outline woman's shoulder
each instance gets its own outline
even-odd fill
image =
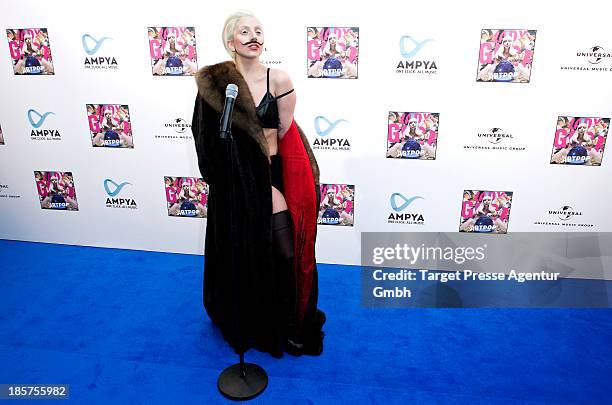
[[[270,80],[273,84],[274,88],[280,91],[285,91],[294,88],[289,74],[285,71],[280,69],[274,68],[270,68]]]

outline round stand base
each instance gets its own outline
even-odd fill
[[[221,393],[229,399],[238,400],[248,400],[255,397],[266,389],[268,382],[268,378],[267,374],[263,368],[256,364],[250,363],[244,363],[245,371],[245,376],[241,378],[240,367],[240,362],[226,368],[220,375],[218,379],[218,388]]]

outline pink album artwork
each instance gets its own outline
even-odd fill
[[[358,79],[359,32],[359,28],[355,27],[307,27],[307,77],[312,78],[329,78]]]
[[[209,186],[202,178],[165,176],[164,179],[168,216],[203,218],[207,218],[207,206]]]
[[[502,234],[507,233],[509,221],[513,192],[507,191],[496,191],[464,190],[461,211],[459,232],[487,233]]]
[[[54,75],[54,70],[47,28],[26,28],[24,29],[6,29],[10,56],[12,61],[13,69],[15,75]]]
[[[198,68],[197,62],[195,27],[148,27],[149,49],[153,76],[191,76],[195,74]]]
[[[320,184],[321,200],[319,208],[318,224],[322,225],[353,226],[354,222],[354,212],[355,208],[354,203],[355,189],[355,185],[339,184]]]
[[[42,209],[78,211],[78,205],[75,186],[72,172],[48,171],[35,171],[34,173],[37,190]]]
[[[387,152],[386,154],[387,158],[433,160],[436,158],[436,152],[438,136],[439,117],[439,113],[415,112],[400,112],[390,111],[388,117]]]
[[[477,82],[503,82],[526,83],[530,81],[535,46],[536,30],[516,29],[482,29],[478,61]]]
[[[593,166],[600,166],[602,163],[603,155],[610,123],[610,118],[588,117],[558,116],[550,163],[555,164]]]
[[[116,104],[87,104],[86,108],[92,146],[97,147],[124,148],[134,148],[134,144],[129,109],[128,105]]]

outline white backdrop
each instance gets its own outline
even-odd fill
[[[193,77],[152,77],[146,27],[157,26],[195,26],[199,67],[229,59],[221,43],[221,29],[226,16],[240,7],[255,11],[265,28],[267,53],[264,58],[283,62],[271,65],[289,72],[297,93],[296,121],[303,127],[312,143],[315,139],[314,117],[322,115],[330,120],[347,119],[334,130],[334,137],[350,139],[351,151],[315,151],[321,168],[321,183],[355,184],[355,221],[353,227],[319,226],[317,257],[319,262],[359,264],[361,231],[458,231],[462,194],[464,189],[514,192],[508,232],[531,231],[612,230],[612,220],[607,212],[612,198],[610,152],[606,150],[600,168],[549,164],[557,115],[612,117],[612,57],[596,65],[609,71],[562,71],[561,66],[590,65],[575,54],[597,45],[612,50],[612,28],[595,20],[611,13],[612,5],[601,1],[557,2],[554,7],[536,2],[525,5],[478,2],[423,2],[385,1],[356,8],[357,3],[269,2],[132,2],[109,0],[100,3],[32,1],[1,4],[0,21],[4,45],[0,46],[1,126],[6,143],[0,150],[0,208],[0,238],[82,245],[203,254],[206,219],[168,217],[163,182],[164,175],[200,177],[193,141],[159,139],[154,136],[174,134],[163,125],[179,117],[190,122],[196,89]],[[481,28],[514,28],[538,30],[530,84],[475,82]],[[359,78],[355,80],[311,79],[306,78],[306,28],[310,26],[359,26]],[[385,159],[388,111],[440,112],[437,157],[434,161]],[[8,28],[48,28],[55,76],[14,76],[5,33]],[[129,104],[135,149],[95,148],[91,146],[85,103]],[[72,171],[80,209],[74,212],[44,210],[40,207],[33,174],[34,170]],[[394,72],[401,57],[398,44],[403,35],[432,40],[415,59],[436,60],[437,75],[402,75]],[[114,71],[88,71],[82,66],[86,55],[80,40],[84,34],[110,38],[99,53],[116,57],[120,69]],[[424,216],[424,225],[388,224],[389,198],[393,192],[422,197],[409,207]],[[462,146],[481,142],[476,135],[496,126],[513,135],[512,145],[527,147],[525,151],[466,151]],[[61,141],[31,141],[27,110],[54,111],[44,125],[61,131]],[[137,210],[106,208],[105,178],[132,183],[124,192],[137,201]],[[570,206],[582,214],[571,221],[593,225],[588,228],[534,224],[538,221],[561,221],[548,211]]]

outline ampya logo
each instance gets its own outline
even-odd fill
[[[399,193],[393,193],[390,198],[390,204],[393,210],[397,212],[400,212],[407,208],[412,202],[418,199],[423,199],[423,197],[418,196],[414,196],[410,198],[406,198],[406,197]],[[402,198],[402,204],[398,206],[398,198]]]
[[[127,197],[116,198],[127,185],[132,185],[128,182],[117,183],[111,179],[105,179],[103,185],[106,192],[108,196],[106,199],[106,207],[111,208],[118,208],[137,209],[137,204],[133,198],[125,198]]]
[[[40,129],[44,124],[48,116],[56,114],[53,112],[47,112],[41,113],[34,109],[29,109],[27,112],[27,118],[29,122],[32,127],[31,135],[31,139],[36,140],[60,140],[61,138],[60,132],[56,129],[50,129],[48,128]]]
[[[409,198],[406,197],[400,193],[395,192],[391,194],[389,201],[391,207],[394,212],[390,212],[387,219],[387,223],[418,225],[424,225],[424,218],[422,213],[417,212],[401,213],[405,210],[415,201],[424,198],[420,196],[413,196]]]
[[[400,39],[399,46],[400,53],[403,59],[396,64],[396,73],[421,74],[433,74],[437,73],[437,66],[435,60],[412,60],[425,46],[428,43],[433,41],[433,39],[429,38],[419,42],[409,35],[404,35]]]
[[[419,42],[413,39],[410,35],[405,35],[400,38],[400,52],[403,58],[408,59],[413,57],[423,48],[425,44],[434,40],[432,39],[427,39],[423,41]],[[409,51],[406,50],[406,41],[410,41],[412,44],[411,50]]]
[[[106,40],[113,40],[109,37],[103,37],[99,40],[88,34],[84,34],[81,39],[83,48],[88,57],[85,57],[84,64],[84,69],[94,69],[103,70],[118,69],[118,64],[116,58],[112,56],[94,56],[102,46]]]
[[[583,216],[583,212],[575,210],[572,206],[566,205],[558,209],[548,210],[549,219],[545,220],[538,220],[533,223],[537,225],[563,227],[590,228],[596,226],[592,223],[577,222],[579,217]],[[551,215],[555,218],[550,218]]]
[[[38,128],[44,124],[44,122],[49,115],[56,114],[53,112],[46,112],[42,114],[37,111],[33,109],[29,109],[27,113],[28,117],[28,119],[33,128],[37,129]],[[38,120],[36,122],[33,116],[34,114],[38,116]]]
[[[316,131],[319,136],[327,136],[339,123],[343,122],[347,122],[347,121],[343,119],[339,119],[333,122],[332,122],[323,116],[317,116],[314,121],[315,129]],[[320,122],[324,120],[328,127],[323,130],[322,128],[321,130]]]
[[[314,120],[314,124],[315,130],[318,136],[313,143],[313,149],[324,150],[339,150],[348,151],[351,147],[349,140],[345,138],[329,136],[340,123],[348,123],[348,121],[344,119],[339,119],[332,121],[323,116],[317,116]]]
[[[90,56],[96,53],[100,48],[104,42],[104,41],[108,39],[113,39],[109,37],[102,37],[102,38],[98,40],[89,34],[84,34],[82,37],[82,44],[85,51]],[[87,43],[87,39],[94,42],[93,43],[93,48],[89,47]]]
[[[123,182],[119,184],[110,179],[105,179],[104,183],[104,187],[106,192],[110,197],[114,197],[117,196],[126,185],[131,185],[131,183],[127,182]],[[111,191],[109,184],[113,186],[115,190]]]

